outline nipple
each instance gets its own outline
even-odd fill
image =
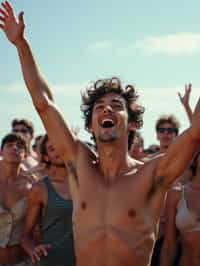
[[[130,209],[128,212],[128,216],[131,218],[135,217],[136,215],[136,211],[134,209]]]
[[[86,202],[83,201],[81,204],[81,209],[85,210],[87,207]]]

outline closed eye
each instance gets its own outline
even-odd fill
[[[122,104],[114,103],[113,105],[112,103],[112,108],[115,109],[121,109],[119,110],[123,109],[123,105]]]

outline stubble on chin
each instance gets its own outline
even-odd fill
[[[99,135],[98,138],[99,142],[103,143],[112,142],[113,142],[119,138],[118,134],[115,132],[114,132],[108,136],[107,134],[107,136],[103,135]]]

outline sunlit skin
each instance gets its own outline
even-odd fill
[[[22,245],[25,250],[29,255],[33,263],[37,263],[42,256],[47,256],[49,251],[51,250],[51,245],[42,243],[42,240],[40,234],[39,237],[41,239],[34,244],[32,237],[32,233],[35,227],[39,224],[40,220],[45,214],[48,199],[48,195],[46,186],[42,180],[34,185],[29,195],[28,200],[28,205],[27,210],[26,221],[22,238]],[[48,176],[50,181],[52,185],[56,191],[62,198],[67,199],[71,199],[69,188],[68,175],[67,169],[64,164],[62,159],[58,155],[53,146],[51,142],[48,140],[45,145],[46,145],[46,149],[47,155],[45,155],[45,160],[51,163],[48,169]]]
[[[144,152],[143,151],[143,147],[142,142],[140,138],[141,137],[136,137],[138,136],[134,137],[133,143],[132,144],[129,150],[129,154],[132,155],[130,156],[136,159],[140,160],[146,156]]]
[[[166,132],[160,133],[157,132],[157,138],[160,143],[160,152],[165,152],[169,146],[174,140],[176,138],[176,134],[174,133],[169,133],[165,131]],[[160,127],[165,128],[175,128],[173,127],[175,126],[170,123],[167,122],[162,124],[161,123]]]
[[[27,196],[31,187],[30,179],[22,171],[20,167],[20,163],[24,160],[25,156],[25,149],[20,143],[13,141],[15,142],[6,142],[2,150],[2,154],[3,158],[0,162],[0,206],[5,209],[9,210],[16,205],[19,201]],[[18,244],[11,246],[8,245],[6,248],[0,248],[0,263],[16,263],[24,258],[25,254],[23,250],[20,245],[21,244]]]
[[[200,141],[200,127],[199,123],[200,115],[200,102],[195,109],[191,128],[184,132],[170,147],[165,155],[154,159],[144,164],[140,164],[128,155],[128,136],[130,131],[135,130],[136,126],[134,122],[128,122],[127,106],[123,97],[114,93],[108,93],[95,102],[92,112],[92,120],[89,130],[96,137],[97,153],[93,152],[83,143],[77,137],[66,123],[55,105],[51,91],[39,72],[30,47],[24,35],[24,27],[23,14],[19,15],[19,21],[13,18],[13,10],[9,4],[5,3],[2,7],[8,18],[1,12],[3,17],[1,26],[7,37],[17,48],[25,82],[33,101],[33,103],[41,118],[55,149],[68,167],[69,171],[69,180],[73,203],[73,221],[77,266],[134,266],[145,266],[150,265],[151,256],[157,233],[157,227],[161,211],[163,207],[165,194],[171,185],[179,176],[191,159]]]
[[[161,266],[171,266],[171,262],[174,258],[176,253],[176,247],[178,239],[178,232],[175,223],[175,219],[177,208],[178,203],[181,198],[181,189],[175,190],[170,191],[167,202],[167,219],[166,236],[163,247],[162,252]],[[195,231],[189,231],[182,233],[180,238],[181,242],[182,250],[179,265],[182,266],[196,266],[200,265],[200,252],[199,248],[200,242],[200,229]],[[188,208],[192,215],[196,215],[194,216],[197,217],[197,221],[199,224],[200,210],[199,202],[200,192],[200,154],[197,160],[197,166],[196,175],[192,182],[188,182],[185,186],[185,196]]]

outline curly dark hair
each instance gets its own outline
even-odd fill
[[[109,93],[114,93],[118,94],[125,99],[127,109],[128,113],[128,122],[136,122],[138,126],[138,128],[142,126],[143,124],[143,119],[144,107],[140,106],[136,102],[139,96],[136,91],[133,85],[127,85],[123,88],[121,81],[118,77],[113,77],[111,78],[105,79],[101,79],[94,82],[88,87],[86,89],[82,94],[82,99],[81,110],[83,113],[83,117],[85,121],[85,129],[88,130],[91,124],[93,107],[96,101],[105,95]],[[134,135],[134,132],[130,132],[129,134],[129,138],[133,139]]]
[[[6,143],[11,143],[16,142],[22,146],[25,152],[29,151],[28,150],[28,145],[26,140],[24,136],[20,133],[10,133],[3,137],[3,138],[1,142],[1,149],[2,151]]]

